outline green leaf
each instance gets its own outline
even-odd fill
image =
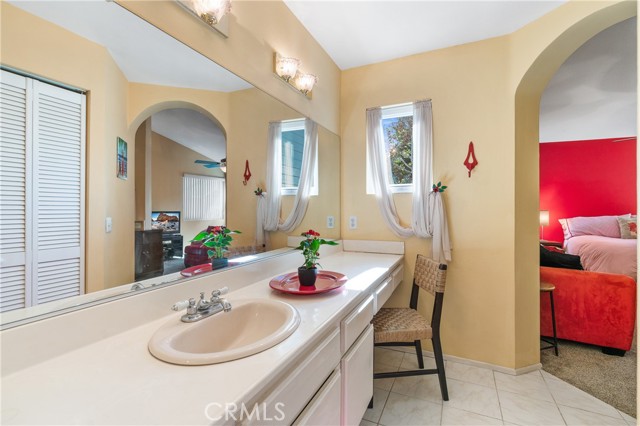
[[[214,251],[210,250],[208,250],[207,253],[208,257],[211,258],[214,256]]]
[[[190,241],[200,241],[206,237],[207,237],[208,233],[205,231],[203,231],[199,233]]]

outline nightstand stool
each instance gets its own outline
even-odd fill
[[[541,350],[551,349],[553,348],[556,356],[558,356],[558,346],[556,329],[555,312],[553,294],[554,289],[555,291],[555,285],[547,282],[540,282],[540,293],[549,293],[550,301],[551,312],[553,333],[553,339],[551,340],[541,336],[540,339],[544,342],[549,344],[549,346],[541,347]]]

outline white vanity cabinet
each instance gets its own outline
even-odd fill
[[[371,399],[373,394],[373,326],[369,325],[365,331],[342,359],[341,362],[342,382],[341,425],[359,425]]]
[[[318,426],[339,425],[341,421],[341,412],[340,408],[342,399],[342,393],[341,389],[342,383],[342,378],[340,368],[337,368],[334,372],[324,384],[293,424],[296,426]]]

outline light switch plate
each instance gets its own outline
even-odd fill
[[[106,217],[105,222],[105,231],[106,233],[110,233],[112,230],[112,218],[110,217]]]

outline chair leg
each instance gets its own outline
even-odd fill
[[[553,344],[555,355],[556,356],[558,356],[558,345],[556,327],[555,313],[554,304],[553,291],[551,291],[550,293],[549,291],[550,297],[550,303],[552,319],[553,335]]]
[[[421,345],[421,341],[419,340],[415,340],[414,342],[416,353],[419,369],[424,369],[423,353],[422,352]]]
[[[443,356],[442,352],[441,343],[439,337],[434,336],[432,339],[434,354],[441,391],[442,397],[445,402],[449,400],[445,373]]]

